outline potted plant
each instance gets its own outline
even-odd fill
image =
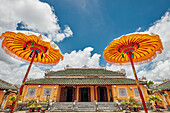
[[[159,96],[155,96],[155,95],[149,95],[149,102],[152,102],[152,107],[154,110],[157,110],[159,108],[159,105],[157,105],[157,102],[162,102],[162,101]],[[158,101],[156,102],[156,101]],[[154,105],[154,104],[156,104]]]
[[[133,109],[134,107],[134,111],[139,111],[140,104],[138,103],[139,102],[132,98],[126,99],[128,98],[124,99],[123,104],[124,102],[127,106],[128,105],[130,112],[132,107]]]
[[[16,101],[16,97],[17,96],[13,95],[9,97],[8,102],[12,102],[12,105],[9,107],[12,107],[14,103],[15,99]],[[21,99],[23,98],[19,97],[19,101],[21,101]]]
[[[28,104],[29,110],[30,111],[34,111],[36,108],[39,113],[41,107],[43,106],[39,104],[38,104],[36,99],[32,99],[28,102],[27,106]]]

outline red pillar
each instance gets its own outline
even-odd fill
[[[94,101],[96,101],[96,89],[94,85]]]
[[[77,101],[77,87],[76,85],[75,92],[75,97],[74,101]]]

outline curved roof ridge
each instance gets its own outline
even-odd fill
[[[12,89],[17,90],[18,87],[13,84],[10,83],[1,79],[0,80],[1,84],[0,82],[0,89]],[[6,86],[5,87],[5,85],[6,85]],[[8,85],[10,86],[7,86]]]
[[[154,89],[169,90],[170,90],[170,80],[168,80],[154,87]]]
[[[114,75],[118,75],[121,76],[119,75],[125,76],[125,72],[120,71],[122,70],[118,71],[106,70],[106,69],[102,67],[103,68],[69,68],[71,67],[67,68],[63,69],[65,70],[51,71],[45,74],[47,77],[47,75],[49,76],[64,75],[112,75],[116,76]]]

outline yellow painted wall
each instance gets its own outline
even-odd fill
[[[24,88],[24,90],[22,94],[22,97],[25,97],[21,100],[24,102],[26,102],[32,99],[37,99],[39,101],[46,101],[47,96],[43,96],[44,90],[44,88],[52,88],[52,90],[51,95],[49,99],[51,101],[53,101],[59,98],[57,98],[58,95],[59,85],[39,85],[41,86],[37,85],[25,85]],[[27,96],[27,94],[29,87],[35,87],[36,88],[36,92],[34,96],[35,97],[31,97]]]
[[[11,93],[7,96],[6,100],[2,109],[4,109],[9,106],[12,105],[12,102],[8,102],[10,96],[17,95],[15,93]],[[5,97],[6,91],[4,94],[2,89],[1,91],[0,89],[0,108]]]
[[[154,94],[155,96],[159,96],[162,101],[163,102],[157,102],[157,106],[158,105],[165,108],[166,110],[167,108],[166,103],[163,98],[163,97],[159,92],[155,92]]]
[[[168,96],[165,96],[166,101],[169,106],[170,104],[170,91],[164,91],[164,93]]]
[[[166,109],[167,109],[167,105],[170,105],[170,91],[163,91],[165,95],[166,94],[168,96],[164,96],[165,98],[165,99],[164,101],[163,95],[162,96],[159,92],[155,92],[154,94],[155,96],[159,96],[161,98],[162,102],[157,102],[158,105],[165,108]]]
[[[2,103],[3,102],[5,93],[3,93],[3,90],[0,90],[0,107]]]
[[[7,98],[3,107],[4,110],[6,107],[10,107],[12,104],[13,103],[8,101],[10,97],[11,96],[15,95],[16,97],[16,94],[14,93],[10,93],[7,97]]]
[[[112,90],[113,98],[114,102],[122,101],[123,99],[128,98],[133,98],[138,101],[141,101],[140,96],[135,96],[134,88],[138,88],[137,87],[136,85],[112,85],[111,88],[112,86]],[[142,90],[145,101],[148,102],[149,100],[149,98],[146,87],[145,87],[142,85],[140,85],[140,86]],[[125,88],[127,92],[127,96],[120,96],[119,93],[119,88]]]
[[[46,101],[46,96],[43,96],[44,89],[45,87],[49,87],[52,88],[52,95],[50,96],[50,100],[52,101],[56,100],[58,103],[60,100],[60,93],[61,87],[65,87],[64,86],[54,85],[42,85],[39,87],[38,87],[39,85],[25,85],[24,88],[22,95],[23,98],[22,99],[23,102],[26,102],[34,98],[35,98],[40,101]],[[110,95],[109,90],[113,91],[112,92],[112,96],[114,97],[112,97],[114,102],[122,101],[125,98],[133,98],[137,100],[137,101],[141,101],[140,96],[136,97],[134,92],[134,88],[138,88],[137,87],[136,85],[114,85],[110,86],[106,86],[107,90],[108,101],[110,101]],[[92,103],[94,100],[94,86],[77,86],[77,103],[79,100],[79,90],[80,88],[84,88],[85,87],[90,88],[91,94],[91,99]],[[37,88],[36,93],[34,97],[30,97],[26,96],[27,94],[28,88],[31,87],[35,87]],[[142,84],[141,86],[142,92],[143,92],[145,101],[148,102],[149,96],[148,97],[146,86],[145,88]],[[119,94],[118,88],[119,89],[120,88],[126,88],[127,92],[127,96],[125,97],[121,97]],[[95,86],[96,88],[96,101],[97,99],[97,87],[99,86]],[[76,87],[74,86],[73,86],[74,88]],[[132,89],[129,88],[132,87]],[[114,87],[115,86],[117,87]]]

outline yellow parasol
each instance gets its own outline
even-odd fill
[[[145,113],[147,113],[147,110],[143,96],[140,88],[139,83],[135,69],[134,64],[132,63],[140,64],[145,63],[150,61],[156,57],[157,53],[159,54],[162,53],[163,48],[161,40],[159,36],[152,33],[150,34],[152,35],[147,34],[143,34],[136,33],[132,34],[124,35],[119,38],[112,41],[106,48],[103,53],[103,58],[104,56],[105,61],[111,64],[124,65],[131,63],[133,71],[136,81],[139,93],[142,100],[143,108],[144,106]]]
[[[37,33],[35,33],[28,31],[8,31],[4,33],[0,36],[0,37],[3,41],[2,42],[2,47],[6,53],[13,57],[18,59],[22,61],[30,62],[30,64],[28,68],[22,83],[19,91],[17,97],[16,101],[15,101],[11,110],[11,113],[13,113],[16,107],[18,99],[21,94],[30,69],[33,62],[36,64],[43,65],[51,65],[51,66],[55,65],[61,60],[63,60],[63,56],[60,50],[56,44],[46,37]]]

